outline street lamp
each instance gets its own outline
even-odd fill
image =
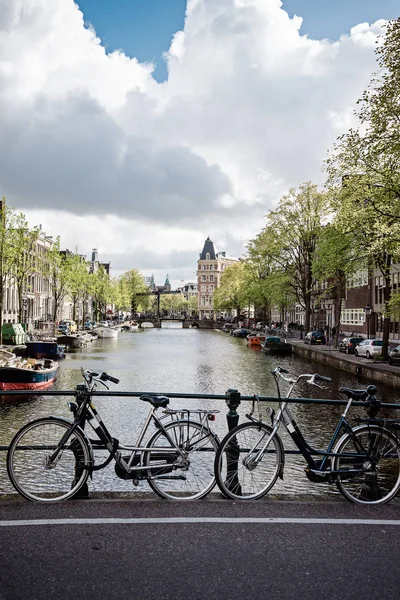
[[[331,331],[332,311],[332,306],[333,305],[330,304],[326,305],[327,323],[328,331],[327,329],[328,343],[328,348],[330,352],[331,342]]]
[[[367,325],[367,339],[369,339],[370,335],[370,316],[372,311],[372,307],[368,304],[364,307],[365,315],[366,313]]]

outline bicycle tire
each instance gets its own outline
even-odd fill
[[[400,450],[397,440],[389,430],[375,425],[361,425],[353,429],[352,433],[345,434],[338,442],[334,450],[334,454],[359,454],[354,459],[350,456],[337,456],[332,459],[332,471],[343,469],[356,471],[353,475],[337,474],[336,485],[344,497],[352,502],[359,504],[383,504],[390,501],[397,493],[400,487]]]
[[[284,456],[282,443],[280,437],[276,434],[272,439],[268,450],[256,465],[244,464],[245,458],[249,459],[248,452],[250,448],[255,452],[259,450],[273,431],[269,425],[251,422],[238,425],[224,437],[218,449],[215,462],[215,475],[218,486],[225,497],[237,500],[254,500],[262,497],[272,488],[281,472],[283,465]],[[243,457],[239,459],[242,453]]]
[[[144,465],[149,466],[153,464],[153,470],[148,472],[147,480],[153,491],[162,498],[173,500],[192,500],[199,499],[207,495],[215,487],[214,462],[218,444],[218,437],[199,422],[187,420],[180,420],[166,425],[165,429],[173,443],[170,442],[162,430],[157,431],[149,441],[147,447],[157,449],[156,453],[145,452]],[[167,455],[165,459],[160,455],[165,448],[171,449],[175,447],[188,453],[183,455],[178,452]],[[157,465],[154,469],[154,461]]]
[[[10,444],[7,455],[7,469],[9,478],[13,486],[20,495],[29,500],[50,503],[68,499],[78,492],[88,479],[92,455],[85,438],[79,430],[75,430],[67,440],[66,444],[52,465],[46,464],[50,451],[55,448],[71,424],[61,419],[49,417],[35,420],[22,427],[16,434]]]

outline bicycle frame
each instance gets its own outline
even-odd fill
[[[147,453],[163,454],[163,457],[170,455],[182,457],[186,455],[188,448],[182,449],[179,444],[170,436],[162,421],[169,416],[171,417],[167,425],[173,422],[174,420],[183,424],[188,421],[192,413],[200,415],[199,423],[204,427],[204,438],[214,435],[204,422],[205,417],[220,411],[189,410],[183,409],[165,411],[165,416],[159,418],[156,414],[157,407],[151,406],[145,421],[134,446],[121,444],[117,439],[113,438],[91,401],[91,389],[85,386],[77,387],[77,404],[69,403],[70,408],[74,415],[74,420],[69,428],[63,436],[58,445],[48,460],[49,464],[56,460],[66,441],[76,429],[80,429],[88,443],[90,449],[108,449],[109,455],[105,461],[99,465],[94,465],[87,466],[79,465],[80,468],[92,471],[99,470],[105,467],[114,459],[127,475],[142,471],[149,472],[163,464],[155,462],[150,465],[144,465],[144,459]],[[159,448],[155,447],[149,448],[142,444],[148,429],[152,420],[157,429],[162,431],[171,447],[165,446]],[[98,440],[90,439],[83,431],[87,421],[97,436]],[[129,460],[123,457],[121,451],[130,452]],[[186,419],[178,418],[179,413],[182,416],[186,415]],[[138,464],[134,463],[139,455]]]
[[[352,397],[349,399],[339,419],[338,423],[326,450],[321,450],[311,447],[305,439],[292,414],[287,402],[281,398],[279,388],[277,377],[278,375],[291,384],[286,396],[286,399],[290,397],[294,387],[298,383],[299,379],[308,377],[311,381],[314,376],[310,375],[302,375],[295,379],[287,379],[278,372],[272,372],[277,382],[278,394],[280,406],[276,415],[271,408],[272,431],[261,448],[255,453],[253,447],[249,453],[249,457],[244,461],[248,463],[257,464],[262,458],[273,438],[278,432],[281,422],[301,454],[307,462],[309,471],[324,478],[327,473],[332,474],[342,473],[344,471],[332,471],[329,467],[329,458],[337,456],[332,450],[339,436],[340,431],[344,429],[346,433],[352,434],[353,430],[347,419],[347,415],[353,401]],[[343,457],[354,458],[358,456],[353,454],[339,454]],[[323,456],[322,460],[317,461],[312,457],[316,455]],[[346,475],[350,475],[357,470],[346,469]],[[360,457],[365,456],[361,448],[357,448],[360,453]],[[253,411],[248,417],[253,420],[252,416],[254,409],[253,405]],[[355,439],[356,445],[359,445]]]

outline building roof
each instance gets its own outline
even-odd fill
[[[200,260],[207,260],[206,255],[209,254],[210,256],[210,260],[215,260],[217,257],[217,251],[215,245],[210,239],[209,237],[205,240],[204,246],[202,251],[200,254]]]

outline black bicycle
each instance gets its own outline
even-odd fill
[[[28,423],[17,432],[10,444],[7,456],[8,475],[14,487],[22,496],[32,501],[53,502],[71,498],[82,488],[92,473],[107,466],[111,461],[115,460],[115,473],[119,478],[132,480],[134,485],[145,479],[156,494],[164,498],[179,500],[191,500],[201,498],[210,492],[215,484],[213,465],[219,440],[209,427],[218,410],[168,409],[169,399],[165,396],[142,395],[139,399],[150,404],[149,412],[135,445],[125,446],[110,434],[92,403],[92,392],[100,382],[107,388],[106,382],[119,383],[118,379],[103,373],[82,369],[84,384],[76,387],[76,402],[70,402],[69,406],[74,416],[73,421],[55,417],[42,418]],[[108,450],[108,458],[99,465],[95,464],[94,450]],[[148,441],[143,442],[150,423],[154,423],[155,431]],[[90,439],[85,432],[85,424],[89,425],[97,435],[97,439]],[[157,409],[163,409],[163,417],[156,416]]]
[[[345,498],[359,504],[382,504],[391,500],[397,493],[400,487],[400,448],[395,435],[376,418],[367,418],[361,424],[353,426],[347,421],[347,414],[354,400],[367,402],[370,390],[353,390],[345,387],[339,390],[348,397],[348,401],[326,450],[315,449],[308,444],[297,424],[286,401],[290,396],[296,384],[302,379],[313,385],[321,387],[317,382],[330,381],[330,378],[318,375],[303,374],[293,378],[284,376],[287,371],[278,367],[272,371],[278,389],[279,409],[277,413],[270,407],[271,426],[262,420],[260,408],[258,419],[254,414],[256,403],[260,407],[259,400],[255,395],[252,412],[246,416],[249,421],[234,428],[225,436],[220,445],[215,459],[215,474],[218,485],[225,496],[237,500],[257,499],[266,494],[274,485],[278,477],[283,478],[285,453],[278,430],[282,422],[307,464],[305,470],[307,477],[313,482],[334,482]],[[279,378],[287,381],[290,385],[287,395],[282,400],[279,385]],[[342,429],[345,433],[339,438]]]

